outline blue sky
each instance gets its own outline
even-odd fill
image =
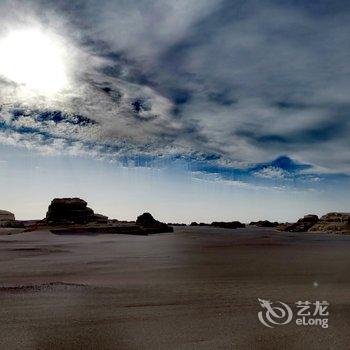
[[[220,0],[82,1],[26,1],[5,0],[0,2],[3,26],[0,30],[0,48],[4,56],[9,45],[2,44],[11,33],[36,31],[53,42],[63,62],[66,85],[54,94],[36,90],[13,78],[0,62],[0,167],[3,186],[1,208],[10,209],[23,218],[42,216],[51,197],[79,195],[90,201],[91,206],[111,216],[131,218],[147,209],[167,221],[254,219],[261,217],[289,221],[307,212],[323,213],[330,210],[349,211],[345,198],[348,194],[350,166],[349,146],[350,36],[350,4],[345,1]],[[48,48],[38,42],[23,46],[23,60],[15,60],[17,65],[48,58]],[[47,82],[38,71],[38,81]],[[19,190],[27,200],[20,201]]]

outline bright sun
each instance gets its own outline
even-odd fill
[[[52,37],[36,29],[29,30],[20,30],[9,33],[6,37],[0,40],[0,74],[6,78],[29,89],[42,93],[50,94],[59,92],[67,86],[68,82],[64,57],[64,49],[60,43]]]

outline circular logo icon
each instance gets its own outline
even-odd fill
[[[275,325],[285,325],[291,322],[293,315],[292,309],[286,304],[280,301],[276,302],[272,302],[268,300],[258,299],[260,306],[265,310],[258,312],[258,317],[260,322],[267,327],[271,328]]]

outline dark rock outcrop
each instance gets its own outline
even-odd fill
[[[283,231],[292,232],[306,232],[319,221],[319,219],[317,215],[315,215],[309,214],[300,219],[295,223],[290,225],[287,225],[283,230]]]
[[[212,221],[211,226],[216,227],[225,228],[234,229],[241,228],[245,228],[245,224],[243,224],[238,221],[234,221],[230,222],[213,222]]]
[[[196,222],[191,222],[190,226],[198,226],[198,223]]]
[[[142,227],[142,228],[149,229],[155,231],[154,233],[167,232],[173,232],[173,227],[171,227],[164,223],[157,221],[159,220],[154,219],[152,215],[149,213],[143,213],[143,214],[137,217],[136,224]]]
[[[10,221],[5,224],[1,225],[0,226],[0,227],[13,228],[23,228],[26,226],[20,221],[16,221],[16,220],[14,221]]]
[[[85,224],[93,222],[104,222],[109,221],[107,217],[99,214],[95,214],[93,210],[87,206],[87,202],[79,198],[55,198],[51,203],[49,207],[47,212],[45,221],[49,224],[55,225],[68,224]]]
[[[94,222],[102,224],[107,224],[109,220],[107,216],[100,214],[94,214],[93,221]]]
[[[258,220],[260,221],[252,222],[248,225],[260,227],[276,227],[280,224],[277,222],[271,222],[267,220]]]

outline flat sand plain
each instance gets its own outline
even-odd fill
[[[176,349],[350,349],[350,236],[322,234],[280,233],[271,229],[253,228],[232,230],[203,227],[176,227],[174,233],[145,236],[113,235],[56,235],[46,231],[0,236],[0,349]],[[282,301],[291,305],[300,300],[325,300],[330,303],[329,329],[313,326],[298,326],[294,323],[270,329],[259,323],[257,315],[260,310],[258,298]]]

